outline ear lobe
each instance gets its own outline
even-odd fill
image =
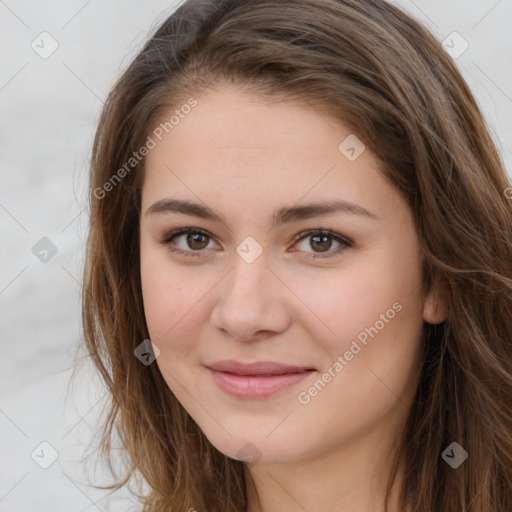
[[[423,318],[427,323],[432,324],[438,324],[442,322],[446,319],[446,309],[435,290],[431,289],[426,297],[424,302],[423,313]]]

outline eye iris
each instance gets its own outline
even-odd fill
[[[207,236],[200,233],[192,233],[187,235],[187,244],[188,244],[190,248],[197,250],[203,249],[208,245],[208,241],[206,239],[206,244],[204,239],[205,239],[209,238]],[[198,243],[199,247],[194,244]],[[203,239],[202,243],[201,239]]]
[[[312,244],[315,243],[316,245],[318,239],[323,239],[323,242],[320,242],[320,252],[324,252],[331,248],[331,244],[332,246],[332,241],[329,236],[321,235],[314,235],[316,236],[312,236],[310,240],[310,244],[311,248],[316,249],[316,247]],[[326,245],[324,245],[326,241],[330,242]]]

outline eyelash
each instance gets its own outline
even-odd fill
[[[338,254],[347,248],[353,247],[354,243],[350,240],[327,229],[311,229],[300,233],[292,240],[297,243],[310,236],[326,236],[332,238],[343,245],[335,251],[331,252],[326,256],[320,255],[323,253],[313,253],[313,255],[306,256],[306,259],[328,258]],[[200,234],[212,239],[214,238],[207,232],[199,228],[195,228],[187,226],[176,229],[169,233],[161,243],[167,247],[169,251],[183,255],[183,256],[192,258],[203,257],[204,250],[192,251],[188,251],[171,247],[171,241],[180,235],[187,234]]]

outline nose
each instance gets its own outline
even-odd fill
[[[287,301],[290,292],[280,281],[268,265],[266,258],[262,255],[251,263],[246,262],[235,253],[233,267],[228,274],[216,288],[217,292],[216,302],[211,314],[211,322],[213,326],[236,340],[246,342],[258,340],[285,331],[291,322],[289,305]]]

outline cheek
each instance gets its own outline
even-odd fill
[[[190,308],[189,303],[193,298],[186,299],[184,293],[191,288],[190,284],[187,286],[185,281],[176,272],[171,273],[169,262],[166,258],[165,251],[155,249],[141,245],[141,284],[145,317],[151,339],[162,349],[163,345],[167,345],[169,340],[175,338],[176,332],[179,325],[178,320],[183,317],[186,321],[186,313]]]
[[[173,312],[173,295],[159,265],[143,251],[141,253],[141,284],[143,299],[144,310],[147,324],[151,339],[156,342],[165,331],[171,327],[170,322]]]
[[[299,279],[295,278],[293,288],[297,296],[304,299],[301,307],[304,311],[303,320],[309,324],[309,329],[325,339],[344,339],[357,334],[359,330],[374,324],[389,309],[389,316],[394,316],[393,304],[398,302],[405,307],[405,303],[412,304],[416,297],[413,291],[415,287],[416,277],[396,271],[381,260],[380,264],[375,262],[370,265],[362,264],[350,269],[350,272],[330,270],[323,275],[312,275],[311,279],[303,275]],[[414,302],[415,312],[418,304]]]
[[[417,338],[421,335],[422,319],[422,299],[420,293],[421,271],[418,258],[413,253],[409,259],[399,258],[395,251],[387,249],[372,254],[371,257],[358,259],[356,264],[337,272],[330,269],[322,275],[317,272],[309,279],[307,274],[296,280],[294,290],[299,297],[304,297],[305,306],[301,322],[318,345],[322,346],[331,361],[336,360],[337,356],[350,350],[357,351],[357,345],[361,346],[361,354],[356,356],[359,361],[367,363],[392,352],[388,350],[401,350],[401,357],[414,357]]]
[[[163,357],[157,360],[169,360],[171,366],[175,367],[177,359],[180,354],[185,357],[192,355],[200,338],[200,332],[208,318],[209,297],[218,279],[216,274],[205,272],[201,275],[194,267],[180,268],[176,265],[171,264],[168,254],[160,248],[143,247],[141,253],[141,283],[145,316],[150,338],[160,349]]]

